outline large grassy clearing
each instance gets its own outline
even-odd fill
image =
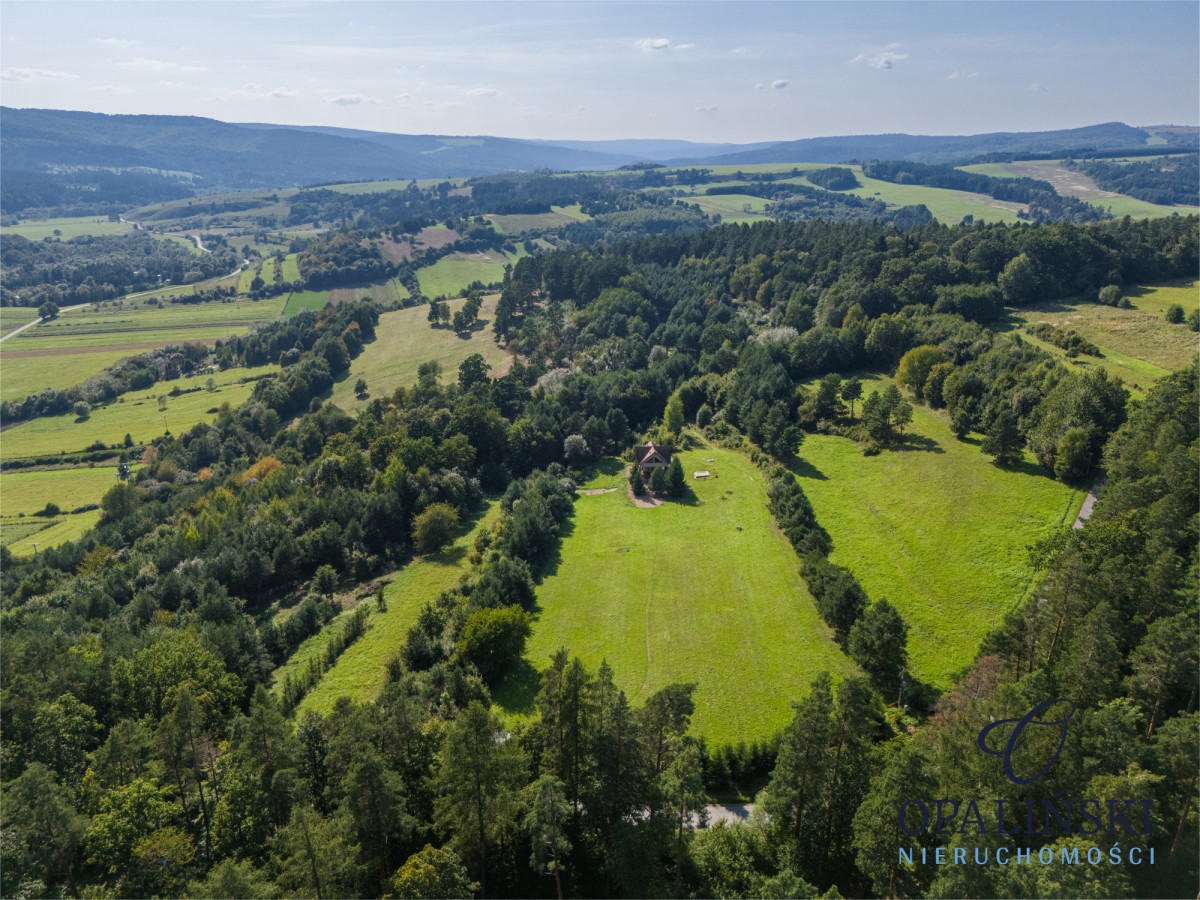
[[[1032,588],[1036,573],[1028,566],[1026,547],[1075,519],[1084,493],[1058,483],[1042,471],[1027,451],[1022,465],[1013,470],[999,469],[980,451],[978,435],[960,443],[952,436],[947,415],[916,404],[905,447],[866,458],[856,443],[840,436],[807,435],[799,450],[798,479],[813,504],[818,521],[834,539],[833,561],[852,570],[873,600],[884,596],[899,609],[910,628],[908,646],[912,669],[918,678],[941,688],[949,687],[954,673],[972,661],[982,637]],[[865,393],[886,387],[889,379],[864,375]]]
[[[382,314],[376,329],[376,339],[365,345],[363,353],[353,361],[349,375],[334,386],[331,401],[346,410],[352,410],[365,404],[369,399],[388,396],[399,387],[410,387],[416,382],[418,368],[422,362],[438,361],[443,369],[443,381],[457,380],[457,367],[469,356],[479,352],[491,368],[492,378],[506,374],[512,359],[495,341],[491,325],[498,296],[490,295],[484,298],[479,321],[468,336],[459,336],[447,328],[432,328],[427,320],[429,306],[424,305]],[[360,377],[367,382],[369,392],[367,400],[359,401],[353,392],[353,386]],[[448,300],[452,312],[458,310],[466,300]]]
[[[1133,309],[1120,309],[1087,302],[1063,301],[1009,311],[1005,321],[993,327],[1002,332],[1032,322],[1047,322],[1063,329],[1074,330],[1098,346],[1105,355],[1101,358],[1083,355],[1071,359],[1059,348],[1023,332],[1024,339],[1062,359],[1065,364],[1077,369],[1103,368],[1112,376],[1119,378],[1139,394],[1143,394],[1158,380],[1170,372],[1185,366],[1200,349],[1196,334],[1183,325],[1170,325],[1162,317],[1172,303],[1190,310],[1200,308],[1200,283],[1195,279],[1182,279],[1158,285],[1126,288]]]
[[[380,284],[373,284],[348,288],[337,288],[328,292],[330,302],[335,305],[345,302],[365,298],[369,298],[378,304],[386,306],[396,303],[400,298],[398,282],[393,279]]]
[[[720,195],[698,195],[687,198],[689,202],[696,203],[707,215],[719,214],[723,223],[734,224],[751,223],[765,219],[764,209],[769,201],[762,198],[740,194],[722,194]]]
[[[419,269],[416,274],[423,294],[429,298],[454,297],[476,280],[488,284],[501,281],[505,264],[514,263],[522,256],[527,255],[522,248],[518,253],[507,253],[491,250],[484,252],[468,253],[456,252],[444,257],[431,266]]]
[[[86,420],[77,421],[73,413],[36,419],[16,425],[0,434],[0,454],[4,459],[48,455],[82,450],[97,441],[110,445],[120,443],[128,432],[136,443],[151,441],[169,429],[173,434],[181,434],[199,422],[211,420],[214,414],[208,411],[227,401],[235,408],[249,398],[254,383],[241,383],[242,379],[275,371],[275,365],[254,368],[236,368],[214,374],[215,390],[202,389],[175,397],[168,396],[172,387],[201,387],[201,379],[157,384],[148,391],[131,392],[106,406],[95,408]],[[157,398],[165,395],[166,406],[161,410]]]
[[[763,477],[744,455],[734,451],[707,448],[680,453],[694,496],[689,502],[671,502],[654,509],[635,507],[625,494],[623,466],[611,461],[586,488],[618,487],[614,492],[578,497],[555,573],[547,577],[537,592],[539,608],[526,655],[537,669],[544,669],[560,646],[581,658],[593,671],[605,658],[634,706],[671,682],[698,682],[692,731],[718,743],[767,738],[792,718],[790,703],[804,696],[814,675],[827,670],[836,680],[855,669],[834,642],[799,574],[799,560],[768,514]],[[530,714],[535,682],[529,677],[496,693],[498,701],[512,712]],[[707,479],[691,479],[691,473],[702,468],[714,473]]]
[[[325,715],[331,710],[338,697],[346,695],[360,702],[371,701],[378,697],[386,682],[386,664],[400,651],[409,629],[415,622],[424,604],[433,600],[442,592],[455,586],[469,568],[467,556],[478,530],[489,527],[499,514],[499,506],[493,503],[473,526],[463,528],[458,538],[440,552],[418,559],[404,567],[385,588],[386,612],[373,612],[369,620],[367,631],[348,648],[297,708],[297,717],[309,708]],[[329,626],[303,643],[285,666],[276,672],[274,690],[281,691],[286,673],[299,674],[307,668],[309,659],[323,650],[333,636],[331,628],[342,628],[341,623],[336,618]]]

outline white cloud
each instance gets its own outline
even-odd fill
[[[248,83],[237,89],[220,89],[215,95],[203,98],[201,102],[222,102],[234,99],[248,99],[252,100],[273,99],[285,99],[299,96],[298,92],[281,86],[269,90],[255,83]],[[168,83],[175,86],[184,86],[177,83]]]
[[[718,111],[718,107],[715,105],[708,105],[708,106],[695,107],[695,112],[702,113],[714,113]]]
[[[478,97],[492,97],[499,96],[501,92],[495,88],[487,87],[477,87],[467,91],[467,94]]]
[[[861,53],[849,61],[852,64],[863,63],[872,68],[879,70],[892,69],[895,63],[907,59],[909,54],[896,52],[892,48],[871,56]],[[892,47],[898,46],[893,43]]]
[[[1034,83],[1029,85],[1029,91],[1034,92],[1046,92],[1048,89],[1039,83]]]
[[[771,88],[775,90],[782,90],[787,88],[789,84],[789,81],[785,79],[777,79],[771,83]]]
[[[693,49],[696,45],[693,43],[685,43],[673,47],[673,49],[682,50]]]
[[[96,38],[96,42],[102,44],[116,47],[122,49],[128,49],[139,44],[139,41],[119,38],[111,38]]]
[[[40,69],[16,67],[9,67],[0,74],[0,80],[26,82],[44,79],[78,79],[78,75],[66,72]]]
[[[978,71],[968,71],[964,69],[958,69],[947,76],[947,80],[970,79],[978,77]]]
[[[120,94],[130,94],[135,93],[133,89],[127,86],[110,84],[96,84],[88,88],[93,91]]]
[[[666,38],[644,38],[636,42],[635,46],[644,51],[650,52],[670,49],[671,45],[670,40]]]
[[[298,92],[287,88],[279,87],[269,92],[268,97],[273,98],[290,98],[299,96]]]
[[[763,85],[761,82],[754,85],[755,90],[762,91],[766,89],[764,83]]]
[[[333,97],[327,98],[326,102],[336,105],[344,106],[357,105],[372,101],[360,94],[353,94],[351,95],[338,95]]]
[[[748,48],[740,46],[732,49],[730,52],[734,54],[743,54],[748,52]]]

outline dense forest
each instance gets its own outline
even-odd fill
[[[37,307],[48,301],[60,306],[115,299],[129,293],[155,288],[167,281],[177,284],[191,283],[226,274],[236,269],[240,260],[227,248],[197,256],[187,244],[154,237],[141,230],[129,234],[59,238],[31,241],[19,235],[4,235],[2,247],[3,270],[0,274],[0,305]]]
[[[1193,275],[1200,264],[1197,219],[897,229],[881,223],[773,222],[570,247],[522,259],[506,274],[494,327],[517,361],[498,379],[473,355],[453,373],[427,362],[414,382],[350,415],[323,399],[373,335],[380,310],[369,300],[342,304],[221,345],[227,359],[280,359],[280,373],[257,383],[250,401],[186,432],[122,450],[142,467],[103,496],[101,524],[81,539],[21,560],[0,549],[3,827],[3,896],[771,896],[1179,896],[1196,892],[1198,423],[1198,364],[1166,377],[1137,404],[1101,370],[1082,376],[1017,336],[988,328],[1004,308],[1065,296],[1094,297],[1102,287]],[[672,684],[633,708],[605,664],[590,670],[565,647],[541,678],[535,718],[504,724],[490,700],[522,659],[539,581],[552,565],[587,456],[621,453],[647,437],[670,443],[685,426],[752,455],[767,478],[771,509],[826,620],[866,677],[815,680],[790,723],[767,747],[713,747],[689,734],[695,684]],[[870,453],[889,453],[913,403],[947,409],[955,432],[983,432],[1000,466],[1025,445],[1057,479],[1083,485],[1101,468],[1109,480],[1090,523],[1032,548],[1042,588],[1001,620],[949,692],[915,686],[905,719],[886,712],[906,661],[902,616],[827,558],[831,544],[798,484],[774,464],[802,453],[804,432],[845,433]],[[312,683],[301,676],[271,690],[278,665],[337,612],[329,598],[348,589],[370,610],[378,578],[444,545],[488,503],[499,512],[475,537],[466,578],[425,605],[391,663],[378,701],[339,700],[327,715],[294,710]],[[1034,786],[1013,790],[997,760],[973,750],[979,730],[1063,695],[1076,709],[1059,762]],[[741,824],[699,830],[708,794],[749,773],[766,778],[754,818]],[[1049,855],[1049,865],[936,865],[934,852],[962,850]],[[899,387],[865,397],[842,374],[855,368],[895,373]],[[1155,865],[1109,865],[1113,846],[1156,853]],[[935,817],[908,834],[899,807],[920,800]],[[1032,734],[1020,759],[1047,759],[1059,735]]]

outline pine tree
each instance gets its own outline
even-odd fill
[[[661,467],[653,468],[650,478],[649,483],[650,490],[657,495],[665,492],[667,485],[665,470]]]
[[[1022,458],[1021,448],[1022,440],[1011,411],[1004,410],[997,417],[981,445],[981,451],[994,457],[995,464],[1002,467],[1007,467],[1017,464]]]
[[[687,488],[684,472],[681,463],[676,456],[672,461],[666,472],[666,490],[669,495],[677,498],[682,497],[686,494]]]
[[[631,467],[631,471],[629,479],[630,489],[635,497],[641,495],[645,489],[645,484],[639,467],[636,464]]]

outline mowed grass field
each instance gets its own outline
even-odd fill
[[[429,298],[453,297],[476,281],[489,284],[502,280],[504,266],[527,254],[522,247],[517,253],[506,253],[493,250],[471,253],[456,252],[442,258],[433,265],[419,269],[416,274],[422,293]]]
[[[551,207],[550,213],[530,214],[487,215],[497,231],[507,234],[517,234],[527,231],[539,231],[558,228],[576,221],[586,221],[592,217],[581,212],[578,204],[568,207]]]
[[[336,288],[328,292],[329,301],[335,305],[345,302],[365,298],[369,298],[379,304],[386,306],[396,302],[401,298],[400,289],[404,287],[393,279],[380,284],[374,284],[348,288]],[[404,289],[404,296],[407,296],[407,289]]]
[[[410,387],[417,381],[417,369],[423,362],[436,361],[442,365],[444,383],[457,380],[457,367],[470,355],[480,353],[491,368],[492,378],[506,374],[512,359],[495,341],[492,323],[498,295],[489,295],[484,298],[478,323],[468,336],[455,335],[449,328],[432,328],[427,321],[428,304],[382,314],[376,329],[376,337],[352,363],[349,375],[334,386],[331,401],[346,410],[353,410],[372,399],[388,396],[399,387]],[[367,382],[369,394],[367,400],[359,401],[352,388],[360,377]],[[467,301],[459,299],[447,301],[453,313]]]
[[[884,596],[899,609],[909,627],[908,648],[912,670],[919,679],[941,688],[949,687],[953,674],[972,661],[982,637],[1033,587],[1035,573],[1028,565],[1026,547],[1075,520],[1085,493],[1060,484],[1039,468],[1028,450],[1023,465],[1013,470],[999,469],[980,450],[978,434],[961,443],[951,434],[947,414],[916,404],[905,447],[865,458],[859,445],[841,436],[807,435],[799,449],[798,480],[812,503],[819,523],[834,540],[831,560],[853,571],[873,601]],[[889,378],[864,375],[864,396],[888,386]]]
[[[131,392],[105,406],[94,408],[87,419],[78,422],[73,413],[39,418],[15,425],[0,433],[0,454],[4,459],[50,455],[83,450],[98,440],[109,445],[121,443],[128,432],[136,443],[144,443],[162,435],[167,429],[177,436],[200,422],[211,420],[215,414],[209,411],[227,402],[235,408],[250,396],[254,383],[242,383],[241,379],[277,371],[277,366],[269,365],[255,368],[235,368],[213,374],[215,390],[209,391],[203,387],[205,377],[157,384],[148,390]],[[177,385],[181,388],[201,388],[172,398],[169,391]],[[160,409],[158,398],[165,395],[165,408]]]
[[[581,658],[592,671],[605,659],[634,706],[672,682],[697,682],[692,732],[717,743],[767,738],[792,719],[791,703],[806,694],[813,676],[826,670],[837,680],[857,667],[837,648],[799,574],[800,561],[767,512],[764,477],[742,453],[705,448],[679,453],[694,497],[688,502],[668,502],[657,508],[636,508],[625,493],[623,465],[612,463],[585,488],[617,487],[616,491],[577,498],[574,516],[565,532],[556,573],[546,577],[536,593],[539,607],[526,656],[540,672],[560,646]],[[531,714],[531,689],[501,689],[495,698],[513,712]],[[693,471],[711,470],[712,478],[692,479]]]
[[[289,317],[294,315],[303,309],[321,310],[329,303],[329,291],[306,291],[302,292],[293,292],[288,298],[282,314]]]
[[[78,540],[87,531],[98,523],[101,515],[100,509],[83,513],[65,516],[50,520],[34,519],[6,519],[0,522],[0,539],[15,556],[25,556],[65,542]],[[46,527],[31,531],[31,522],[48,522]],[[12,540],[8,540],[10,527],[16,530],[11,534]]]
[[[424,605],[455,585],[469,569],[467,556],[478,531],[490,527],[499,514],[499,506],[493,502],[479,519],[463,528],[455,541],[441,551],[413,561],[402,569],[385,588],[386,611],[371,614],[366,632],[346,650],[297,708],[297,719],[307,708],[326,715],[339,696],[347,695],[360,702],[375,700],[385,685],[387,662],[398,654],[407,635]],[[334,636],[330,629],[343,627],[341,621],[348,614],[344,613],[318,633],[304,642],[284,667],[276,671],[273,689],[280,694],[287,673],[298,675],[307,669],[311,657],[325,652],[325,647]],[[374,599],[363,600],[374,608]]]

